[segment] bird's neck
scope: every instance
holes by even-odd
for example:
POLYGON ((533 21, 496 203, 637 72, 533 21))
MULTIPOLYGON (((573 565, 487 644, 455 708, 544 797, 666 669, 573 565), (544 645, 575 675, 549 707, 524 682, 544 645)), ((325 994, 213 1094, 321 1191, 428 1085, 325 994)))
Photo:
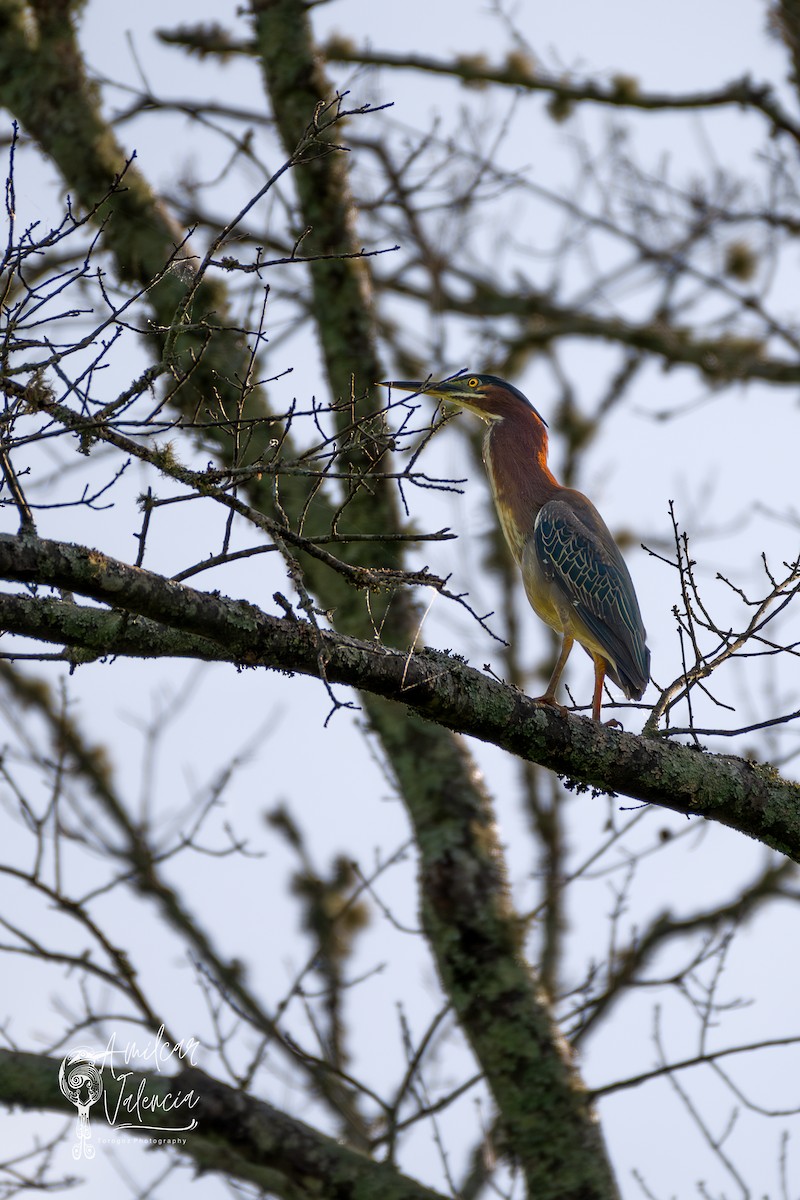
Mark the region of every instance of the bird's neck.
POLYGON ((546 429, 534 413, 524 413, 512 420, 504 419, 493 422, 488 426, 484 441, 484 458, 499 516, 512 552, 518 557, 525 542, 532 534, 535 521, 541 508, 561 488, 547 465, 548 441, 546 429))

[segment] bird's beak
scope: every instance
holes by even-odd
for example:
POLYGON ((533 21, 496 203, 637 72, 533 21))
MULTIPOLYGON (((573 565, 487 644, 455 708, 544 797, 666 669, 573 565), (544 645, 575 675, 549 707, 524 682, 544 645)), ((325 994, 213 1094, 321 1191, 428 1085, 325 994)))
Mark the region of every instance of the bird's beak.
POLYGON ((431 383, 408 381, 381 381, 380 386, 384 386, 401 391, 423 394, 432 398, 445 400, 452 399, 453 384, 459 381, 451 381, 437 384, 431 383))
POLYGON ((424 390, 426 384, 410 381, 379 381, 378 386, 382 386, 403 391, 414 392, 420 392, 424 390))
POLYGON ((470 412, 487 422, 496 419, 483 403, 482 388, 469 389, 464 380, 471 377, 459 377, 453 379, 437 382, 386 381, 381 385, 404 391, 414 392, 434 399, 443 401, 470 412))

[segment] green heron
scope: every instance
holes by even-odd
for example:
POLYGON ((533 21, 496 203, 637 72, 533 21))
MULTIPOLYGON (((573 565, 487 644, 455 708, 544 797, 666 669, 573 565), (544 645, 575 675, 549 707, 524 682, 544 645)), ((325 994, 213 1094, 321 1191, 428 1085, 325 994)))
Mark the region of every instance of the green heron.
POLYGON ((516 387, 492 375, 472 375, 433 384, 393 381, 386 386, 449 401, 477 415, 488 424, 483 443, 483 456, 499 518, 510 549, 521 570, 527 597, 538 616, 563 637, 558 659, 541 702, 555 704, 556 689, 575 639, 583 646, 594 662, 595 676, 592 717, 599 722, 604 679, 607 675, 629 699, 640 700, 648 683, 650 656, 634 586, 624 560, 610 532, 594 505, 579 491, 559 485, 547 465, 548 438, 545 420, 516 387))

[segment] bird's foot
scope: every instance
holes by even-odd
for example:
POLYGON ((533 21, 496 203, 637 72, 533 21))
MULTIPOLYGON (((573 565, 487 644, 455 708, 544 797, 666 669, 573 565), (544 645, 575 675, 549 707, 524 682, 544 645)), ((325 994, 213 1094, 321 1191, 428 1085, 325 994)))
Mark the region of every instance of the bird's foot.
POLYGON ((568 711, 566 707, 558 702, 555 698, 553 694, 547 692, 538 697, 531 697, 533 703, 546 705, 553 708, 557 709, 560 713, 564 714, 568 711))

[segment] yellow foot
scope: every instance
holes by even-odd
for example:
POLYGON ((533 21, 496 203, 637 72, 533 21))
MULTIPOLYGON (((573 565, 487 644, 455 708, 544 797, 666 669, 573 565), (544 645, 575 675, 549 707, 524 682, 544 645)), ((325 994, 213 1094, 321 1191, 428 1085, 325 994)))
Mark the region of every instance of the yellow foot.
POLYGON ((564 713, 568 711, 566 707, 558 702, 552 694, 546 693, 538 697, 530 697, 534 703, 546 705, 550 707, 556 708, 559 712, 564 713))

